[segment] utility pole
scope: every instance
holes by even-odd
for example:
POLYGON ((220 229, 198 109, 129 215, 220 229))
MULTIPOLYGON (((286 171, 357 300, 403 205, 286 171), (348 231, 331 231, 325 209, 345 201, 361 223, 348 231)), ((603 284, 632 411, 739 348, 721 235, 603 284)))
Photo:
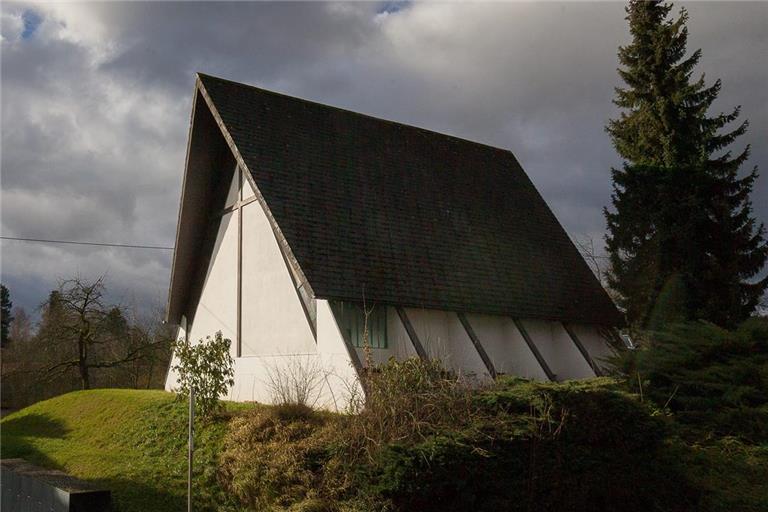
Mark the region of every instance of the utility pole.
POLYGON ((188 506, 187 508, 188 512, 192 512, 192 486, 193 464, 194 440, 194 387, 190 385, 189 396, 189 414, 188 437, 189 435, 188 444, 188 506))

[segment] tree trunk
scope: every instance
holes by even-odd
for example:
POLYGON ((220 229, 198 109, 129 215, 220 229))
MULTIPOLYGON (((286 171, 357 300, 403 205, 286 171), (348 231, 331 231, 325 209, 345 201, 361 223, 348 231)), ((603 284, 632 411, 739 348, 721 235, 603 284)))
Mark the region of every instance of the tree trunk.
POLYGON ((90 389, 89 370, 87 363, 87 349, 86 344, 82 336, 78 341, 79 355, 79 359, 78 364, 81 381, 81 386, 83 390, 90 389))
POLYGON ((81 382, 83 391, 90 389, 90 384, 89 377, 88 368, 81 360, 80 368, 81 382))
POLYGON ((155 364, 154 363, 154 354, 150 360, 149 365, 146 385, 146 389, 150 389, 153 383, 153 373, 155 364))

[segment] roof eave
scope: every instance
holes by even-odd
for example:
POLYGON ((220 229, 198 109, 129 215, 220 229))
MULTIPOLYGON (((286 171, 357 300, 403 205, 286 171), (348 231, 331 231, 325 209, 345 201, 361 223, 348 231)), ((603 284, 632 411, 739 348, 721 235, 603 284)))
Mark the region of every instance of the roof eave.
POLYGON ((183 177, 177 217, 176 231, 169 284, 168 300, 166 305, 165 320, 167 323, 178 324, 178 320, 173 309, 176 305, 174 302, 175 295, 174 290, 176 282, 176 265, 178 257, 181 219, 184 202, 187 179, 192 142, 192 137, 197 104, 198 93, 201 83, 198 75, 195 83, 192 101, 192 105, 189 124, 183 177))

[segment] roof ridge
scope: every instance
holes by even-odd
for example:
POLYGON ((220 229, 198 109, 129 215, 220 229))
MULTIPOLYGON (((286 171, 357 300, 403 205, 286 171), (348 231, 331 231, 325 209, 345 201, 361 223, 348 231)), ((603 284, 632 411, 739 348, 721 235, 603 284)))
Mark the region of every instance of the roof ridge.
POLYGON ((457 141, 490 149, 500 152, 509 153, 516 162, 517 158, 511 149, 503 148, 477 141, 418 126, 355 111, 345 108, 299 97, 249 84, 212 75, 200 72, 196 72, 198 77, 203 77, 233 84, 240 87, 257 90, 259 92, 290 99, 326 108, 332 109, 357 116, 371 119, 377 121, 418 130, 430 134, 434 134, 453 139, 457 141))

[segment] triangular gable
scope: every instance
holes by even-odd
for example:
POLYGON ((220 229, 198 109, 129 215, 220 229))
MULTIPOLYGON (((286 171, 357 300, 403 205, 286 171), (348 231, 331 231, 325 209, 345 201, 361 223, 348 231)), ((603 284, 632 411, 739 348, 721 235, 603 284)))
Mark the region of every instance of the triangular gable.
POLYGON ((217 224, 211 222, 211 216, 230 203, 238 193, 238 183, 235 171, 238 167, 245 170, 241 175, 243 194, 254 197, 261 205, 277 240, 293 281, 300 295, 309 316, 314 317, 313 306, 309 300, 314 294, 270 212, 269 208, 253 182, 252 176, 198 76, 195 88, 178 224, 173 259, 166 320, 173 324, 178 324, 182 315, 191 313, 190 304, 195 304, 202 290, 206 271, 209 267, 215 235, 212 231, 217 224))

